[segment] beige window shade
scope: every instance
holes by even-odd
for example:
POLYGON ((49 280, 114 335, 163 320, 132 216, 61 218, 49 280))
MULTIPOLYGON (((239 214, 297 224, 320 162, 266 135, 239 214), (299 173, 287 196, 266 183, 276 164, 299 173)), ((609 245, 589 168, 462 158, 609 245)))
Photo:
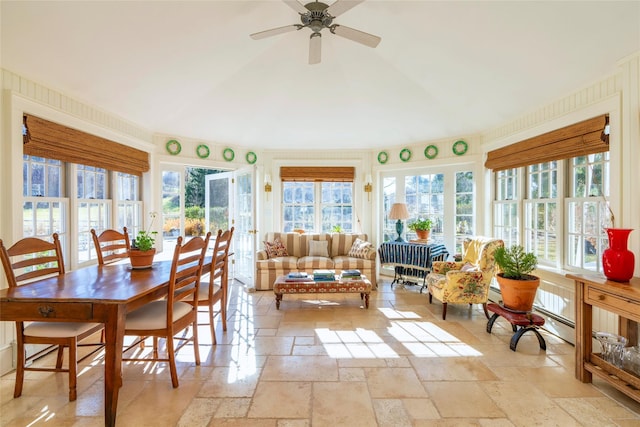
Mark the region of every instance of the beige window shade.
POLYGON ((355 167, 280 167, 280 179, 283 181, 318 181, 341 182, 353 182, 355 175, 355 167))
POLYGON ((66 162, 77 163, 140 176, 149 170, 149 157, 148 153, 110 140, 80 131, 31 115, 25 115, 28 130, 30 138, 26 139, 23 148, 23 154, 54 159, 66 162))
POLYGON ((516 143, 490 152, 485 163, 485 167, 497 171, 551 161, 597 153, 609 151, 608 139, 606 143, 601 138, 607 119, 607 115, 603 115, 590 119, 516 143))

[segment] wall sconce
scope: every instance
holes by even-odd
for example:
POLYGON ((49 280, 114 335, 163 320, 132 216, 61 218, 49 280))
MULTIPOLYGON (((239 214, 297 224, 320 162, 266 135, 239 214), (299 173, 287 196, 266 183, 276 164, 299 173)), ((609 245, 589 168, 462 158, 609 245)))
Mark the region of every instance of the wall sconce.
POLYGON ((271 178, 270 173, 269 175, 268 173, 264 175, 264 190, 266 194, 267 199, 268 201, 268 196, 271 191, 272 191, 271 178))
POLYGON ((372 190, 372 179, 371 174, 367 174, 365 178, 365 180, 364 191, 367 193, 368 197, 368 201, 370 201, 370 198, 372 190))

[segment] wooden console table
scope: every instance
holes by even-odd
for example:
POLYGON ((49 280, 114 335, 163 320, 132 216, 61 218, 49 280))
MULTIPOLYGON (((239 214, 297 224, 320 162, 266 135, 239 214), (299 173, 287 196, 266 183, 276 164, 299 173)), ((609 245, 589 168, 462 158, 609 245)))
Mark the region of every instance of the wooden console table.
POLYGON ((618 334, 627 337, 629 346, 638 345, 638 324, 640 320, 640 278, 634 276, 629 283, 621 283, 607 280, 606 278, 594 275, 575 275, 569 274, 565 277, 575 280, 576 296, 576 348, 575 352, 576 360, 575 377, 585 383, 591 382, 594 375, 610 384, 623 393, 640 403, 640 377, 619 368, 605 361, 599 355, 592 352, 592 308, 596 307, 619 315, 618 334))

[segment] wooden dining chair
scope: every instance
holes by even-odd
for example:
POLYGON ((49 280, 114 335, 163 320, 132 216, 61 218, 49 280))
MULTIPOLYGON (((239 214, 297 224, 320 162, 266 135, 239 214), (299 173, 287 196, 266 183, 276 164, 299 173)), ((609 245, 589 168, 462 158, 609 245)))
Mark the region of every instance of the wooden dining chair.
POLYGON ((215 317, 220 314, 223 331, 227 331, 227 312, 228 290, 229 252, 234 231, 234 226, 230 229, 225 231, 218 230, 215 240, 211 262, 211 270, 209 274, 208 281, 204 280, 201 284, 197 303, 199 307, 207 307, 209 318, 209 322, 213 346, 217 343, 215 332, 215 317))
MULTIPOLYGON (((103 324, 89 323, 61 322, 16 322, 17 350, 16 378, 14 392, 14 397, 19 397, 22 393, 25 371, 42 371, 69 372, 69 400, 74 401, 77 397, 77 363, 100 349, 103 343, 85 344, 98 347, 79 360, 77 358, 77 347, 79 342, 103 329, 103 324), (39 352, 27 358, 25 351, 25 344, 39 344, 58 345, 56 367, 37 367, 32 364, 27 367, 27 362, 43 355, 39 352), (68 347, 69 357, 68 369, 62 368, 64 347, 68 347)), ((10 289, 16 287, 55 275, 63 275, 65 271, 61 247, 58 234, 54 233, 52 242, 32 237, 21 239, 8 249, 4 246, 4 242, 0 239, 0 255, 10 289)))
POLYGON ((95 229, 91 229, 91 233, 98 259, 98 264, 101 265, 107 264, 129 258, 130 244, 129 236, 127 232, 127 228, 123 226, 123 232, 121 233, 113 229, 107 229, 98 235, 95 229))
POLYGON ((125 354, 132 350, 149 337, 153 337, 153 352, 151 357, 123 357, 122 361, 162 361, 169 362, 172 384, 175 389, 179 384, 175 361, 175 353, 189 342, 193 342, 196 366, 200 364, 197 329, 197 299, 203 264, 211 233, 207 233, 206 237, 193 237, 183 245, 183 237, 178 237, 173 257, 166 298, 151 302, 127 314, 125 321, 125 335, 139 337, 124 349, 125 354), (158 351, 158 338, 166 338, 167 357, 160 357, 158 351), (191 325, 192 333, 191 337, 186 337, 186 332, 191 325), (174 348, 174 339, 180 341, 179 345, 174 348), (186 331, 182 336, 176 337, 180 331, 186 331))

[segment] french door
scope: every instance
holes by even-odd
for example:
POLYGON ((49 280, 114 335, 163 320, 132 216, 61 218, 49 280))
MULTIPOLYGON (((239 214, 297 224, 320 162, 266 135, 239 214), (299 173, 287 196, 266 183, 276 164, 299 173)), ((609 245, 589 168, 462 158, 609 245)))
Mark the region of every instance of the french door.
POLYGON ((210 231, 215 234, 219 228, 224 230, 235 226, 231 250, 233 254, 231 258, 234 277, 246 285, 254 284, 254 255, 256 250, 257 238, 255 231, 256 216, 254 186, 254 167, 248 167, 232 172, 216 174, 206 176, 205 195, 205 216, 206 224, 210 224, 210 231))

